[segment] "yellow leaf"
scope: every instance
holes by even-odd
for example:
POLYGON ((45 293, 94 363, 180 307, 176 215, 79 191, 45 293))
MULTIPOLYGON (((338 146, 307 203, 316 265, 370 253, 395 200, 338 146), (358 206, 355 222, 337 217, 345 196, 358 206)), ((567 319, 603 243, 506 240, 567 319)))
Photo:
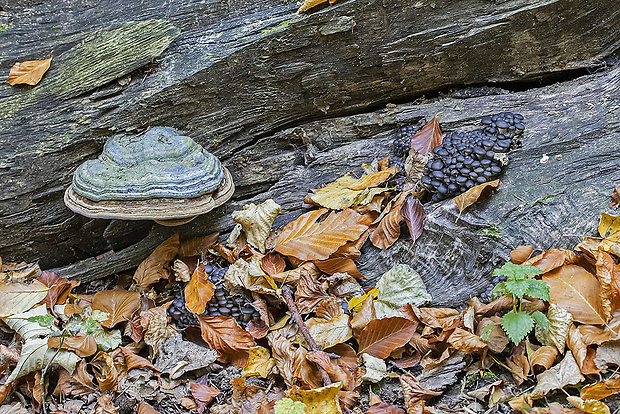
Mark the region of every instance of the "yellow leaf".
POLYGON ((353 297, 349 300, 349 310, 352 311, 359 311, 361 308, 364 301, 368 296, 372 296, 376 299, 379 293, 379 289, 375 287, 363 295, 359 298, 353 297))
POLYGON ((327 1, 328 0, 306 0, 299 8, 296 13, 299 14, 309 9, 327 1))
POLYGON ((50 59, 35 61, 16 62, 9 72, 9 76, 6 82, 12 85, 20 84, 37 85, 45 73, 49 68, 51 63, 52 57, 48 58, 50 59))
POLYGON ((580 397, 586 400, 590 399, 599 400, 603 399, 614 394, 620 390, 620 376, 616 376, 616 377, 605 380, 594 384, 588 385, 582 388, 580 393, 580 397))
POLYGON ((608 406, 604 403, 600 401, 588 399, 584 400, 578 397, 574 396, 568 396, 566 400, 574 406, 586 413, 591 414, 610 414, 610 410, 608 406))
POLYGON ((608 251, 617 255, 620 255, 620 216, 613 216, 602 212, 601 216, 598 231, 600 235, 603 239, 600 247, 604 250, 608 251))
POLYGON ((252 377, 257 376, 265 379, 275 365, 275 360, 271 358, 269 350, 261 346, 256 346, 249 349, 249 355, 247 364, 243 370, 241 375, 248 377, 252 377))
POLYGON ((475 203, 483 201, 489 197, 495 189, 502 185, 502 182, 498 179, 493 181, 484 183, 476 186, 469 189, 464 193, 454 198, 453 200, 458 208, 460 215, 464 209, 470 206, 475 203))
POLYGON ((342 386, 340 382, 335 383, 324 387, 311 390, 300 390, 291 394, 289 398, 294 401, 298 401, 306 404, 305 413, 308 414, 324 414, 328 413, 333 414, 338 413, 342 413, 339 402, 338 393, 342 386))
POLYGON ((49 288, 39 281, 36 280, 29 284, 17 283, 8 283, 0 280, 0 318, 5 318, 9 316, 27 311, 40 302, 48 295, 49 288))
POLYGON ((204 313, 207 303, 212 297, 215 291, 215 286, 208 280, 204 264, 200 264, 194 272, 189 282, 185 287, 184 294, 185 292, 185 306, 191 311, 196 314, 200 314, 204 313))

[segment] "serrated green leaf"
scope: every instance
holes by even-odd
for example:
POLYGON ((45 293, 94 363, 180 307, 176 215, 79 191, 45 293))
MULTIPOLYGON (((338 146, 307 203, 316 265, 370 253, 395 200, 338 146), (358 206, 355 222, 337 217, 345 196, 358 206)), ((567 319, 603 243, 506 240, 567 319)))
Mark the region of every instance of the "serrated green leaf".
POLYGON ((513 343, 518 344, 521 342, 534 327, 534 319, 526 312, 509 312, 502 317, 501 325, 508 337, 513 343))
POLYGON ((500 268, 494 270, 493 275, 497 277, 506 276, 511 279, 516 280, 524 280, 527 276, 531 276, 541 274, 542 270, 533 266, 529 265, 518 265, 508 262, 500 268))
POLYGON ((275 409, 274 414, 305 414, 305 410, 306 406, 303 402, 298 401, 294 401, 288 398, 284 398, 276 402, 274 408, 275 409))
POLYGON ((540 311, 536 311, 531 314, 531 315, 536 324, 542 328, 542 329, 547 330, 549 329, 549 321, 547 317, 541 312, 540 311))
POLYGON ((488 341, 490 338, 491 332, 495 326, 497 324, 493 323, 489 323, 491 324, 486 325, 483 329, 480 336, 483 341, 488 341))
POLYGON ((525 295, 536 298, 539 298, 546 301, 550 301, 549 290, 550 290, 549 285, 545 282, 541 280, 531 278, 523 281, 527 284, 527 289, 525 295))
POLYGON ((507 295, 509 294, 506 288, 505 283, 506 282, 499 282, 493 289, 491 293, 491 296, 493 300, 494 300, 502 296, 507 295))
POLYGON ((528 285, 527 280, 515 279, 511 279, 505 282, 506 289, 510 294, 514 295, 520 299, 522 299, 524 294, 528 291, 528 285))

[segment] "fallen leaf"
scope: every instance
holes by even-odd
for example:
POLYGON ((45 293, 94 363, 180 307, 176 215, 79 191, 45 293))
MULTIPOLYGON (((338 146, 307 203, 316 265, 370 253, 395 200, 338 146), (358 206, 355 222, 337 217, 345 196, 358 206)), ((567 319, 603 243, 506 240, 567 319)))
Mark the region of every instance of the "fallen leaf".
POLYGON ((173 271, 176 281, 184 282, 187 283, 191 278, 191 273, 189 268, 181 259, 175 259, 173 266, 173 271))
POLYGON ((483 402, 487 402, 487 397, 490 397, 488 401, 490 405, 493 405, 492 401, 493 395, 499 391, 502 394, 504 394, 502 390, 503 384, 503 380, 499 380, 492 383, 472 391, 468 392, 467 394, 483 402))
POLYGON ((386 364, 383 359, 377 358, 371 355, 366 353, 362 353, 361 356, 363 362, 363 366, 365 370, 362 380, 371 382, 376 383, 380 381, 387 376, 388 376, 386 364))
POLYGON ((313 312, 315 312, 316 308, 320 302, 329 297, 318 282, 311 276, 305 273, 303 273, 298 281, 295 293, 295 303, 297 306, 300 314, 307 314, 313 312))
POLYGON ((572 314, 574 320, 586 324, 595 324, 593 325, 605 324, 611 317, 609 310, 602 309, 600 298, 600 286, 596 277, 581 267, 573 265, 564 265, 550 272, 543 274, 542 280, 548 284, 550 288, 550 302, 562 307, 572 314))
POLYGON ((268 349, 261 346, 256 346, 249 349, 249 354, 248 361, 241 374, 246 377, 252 377, 257 376, 265 379, 275 365, 275 360, 272 358, 268 349))
POLYGON ((417 378, 410 372, 408 372, 400 377, 400 381, 403 392, 407 413, 421 413, 423 412, 417 410, 424 407, 423 402, 437 396, 441 395, 441 392, 430 391, 422 386, 417 378))
POLYGON ((612 202, 611 200, 610 208, 618 207, 620 204, 620 187, 615 185, 614 190, 611 196, 612 202))
POLYGON ((344 314, 344 310, 341 304, 333 297, 327 297, 321 301, 315 311, 317 318, 328 320, 333 318, 339 315, 344 314))
POLYGON ((199 320, 201 329, 201 335, 207 344, 218 353, 218 360, 225 363, 229 362, 234 365, 242 367, 246 365, 249 355, 249 349, 256 345, 252 336, 238 325, 234 318, 219 315, 217 316, 199 316, 199 320))
POLYGON ((384 250, 393 245, 400 236, 401 230, 400 225, 404 218, 401 211, 409 192, 402 192, 386 206, 384 210, 371 227, 371 234, 370 239, 374 246, 380 249, 384 250))
POLYGON ((616 264, 614 260, 610 254, 604 251, 598 251, 596 254, 596 272, 597 278, 600 284, 601 300, 602 309, 609 310, 607 316, 608 316, 620 308, 620 265, 616 264))
POLYGON ((353 178, 348 174, 325 186, 325 187, 311 190, 304 200, 306 203, 335 210, 340 210, 370 203, 376 196, 390 190, 390 188, 376 187, 386 181, 398 171, 397 167, 391 167, 385 170, 365 175, 358 179, 353 178))
POLYGON ((26 312, 13 315, 3 319, 7 326, 13 330, 24 340, 41 337, 48 336, 53 332, 52 326, 41 326, 37 321, 29 321, 28 319, 33 318, 38 319, 42 317, 45 318, 49 318, 46 305, 39 305, 26 312))
POLYGON ((12 85, 20 84, 37 85, 40 81, 45 73, 49 68, 52 60, 52 56, 48 59, 35 61, 16 62, 10 70, 9 76, 6 82, 12 85))
POLYGON ((375 357, 383 359, 387 358, 393 350, 406 344, 411 338, 416 328, 416 324, 411 320, 401 317, 390 317, 388 318, 371 320, 361 332, 359 338, 359 354, 366 353, 375 357))
POLYGON ((495 325, 491 329, 488 339, 485 341, 488 346, 489 350, 493 353, 500 353, 504 351, 509 342, 509 340, 501 327, 501 320, 498 316, 494 316, 490 318, 483 318, 478 324, 476 328, 476 333, 479 337, 482 333, 485 327, 491 324, 495 325))
POLYGON ((574 396, 568 396, 567 401, 582 411, 589 414, 610 414, 610 410, 608 406, 604 403, 600 401, 590 399, 588 400, 584 400, 581 398, 574 396))
POLYGON ((526 356, 522 354, 517 354, 512 356, 506 360, 508 367, 517 385, 521 385, 527 378, 529 374, 531 368, 528 360, 526 356))
POLYGON ((277 285, 272 277, 263 272, 261 265, 261 260, 256 256, 252 256, 249 262, 245 260, 240 259, 230 266, 225 274, 225 279, 236 288, 243 288, 254 292, 278 296, 276 291, 277 285))
POLYGON ((280 273, 284 271, 286 267, 286 263, 282 255, 276 252, 270 252, 261 258, 261 268, 267 275, 272 276, 276 274, 280 273))
POLYGON ((614 376, 614 377, 592 384, 586 386, 581 389, 580 393, 580 397, 585 400, 589 399, 600 400, 605 398, 614 394, 620 390, 620 376, 614 376))
POLYGON ((5 383, 9 383, 20 377, 42 369, 49 364, 60 365, 68 371, 72 373, 75 369, 76 364, 80 359, 77 355, 72 352, 66 351, 57 351, 49 348, 47 344, 47 338, 30 338, 23 343, 19 361, 14 369, 6 379, 5 383))
POLYGON ((320 209, 304 214, 294 221, 287 224, 282 231, 276 243, 275 250, 285 255, 295 257, 301 260, 325 260, 342 245, 351 240, 356 240, 368 227, 361 223, 365 218, 349 208, 339 213, 330 212, 326 209, 320 209))
POLYGON ((543 371, 552 367, 558 354, 558 350, 553 346, 542 346, 534 351, 533 355, 530 358, 530 364, 534 372, 539 372, 543 371))
POLYGON ((600 248, 615 254, 615 255, 620 256, 620 216, 613 216, 606 213, 601 213, 600 222, 598 228, 598 232, 603 239, 601 242, 600 248))
POLYGON ((305 414, 311 414, 342 413, 339 402, 338 393, 342 385, 338 382, 327 386, 310 390, 299 390, 290 394, 289 398, 294 401, 298 401, 303 403, 306 405, 305 414))
POLYGON ((161 414, 159 411, 155 410, 152 406, 147 403, 143 401, 140 401, 139 406, 138 404, 137 414, 161 414))
POLYGON ((459 211, 459 216, 463 211, 464 209, 476 203, 484 201, 492 195, 502 183, 499 179, 498 179, 472 187, 453 199, 459 211))
POLYGON ((594 361, 597 367, 604 372, 609 371, 609 365, 620 366, 620 341, 616 340, 612 341, 606 342, 597 347, 596 354, 594 361))
POLYGON ((158 246, 138 267, 133 277, 134 280, 138 286, 144 289, 148 289, 153 284, 163 278, 168 278, 169 274, 166 267, 177 255, 180 246, 179 233, 175 234, 158 246))
POLYGON ((530 413, 533 405, 533 401, 532 397, 530 393, 525 393, 518 396, 512 400, 508 402, 511 408, 519 412, 526 414, 530 413))
POLYGON ((601 344, 610 341, 620 339, 620 310, 617 310, 610 321, 605 326, 583 325, 579 325, 578 328, 582 335, 585 343, 588 345, 597 344, 601 344))
POLYGON ((91 412, 91 414, 119 414, 120 411, 118 407, 114 406, 114 405, 109 394, 104 394, 98 397, 97 402, 95 406, 91 412))
POLYGON ((147 359, 136 354, 126 347, 120 347, 125 360, 127 371, 137 368, 143 368, 145 367, 151 369, 156 372, 160 371, 149 361, 147 359))
MULTIPOLYGON (((62 342, 62 349, 73 351, 79 356, 84 358, 92 355, 97 352, 97 344, 93 336, 82 333, 78 333, 77 335, 65 338, 62 342)), ((61 347, 61 337, 48 337, 48 347, 56 349, 61 347)))
POLYGON ((180 242, 178 252, 178 256, 181 257, 200 256, 208 253, 209 249, 213 248, 217 242, 219 237, 219 233, 212 233, 205 236, 188 239, 184 240, 180 242))
POLYGON ((95 377, 101 390, 105 392, 108 391, 118 391, 119 373, 115 366, 113 357, 109 354, 105 352, 99 352, 93 359, 90 364, 95 372, 95 377))
POLYGON ((244 205, 243 210, 233 212, 232 217, 235 222, 241 224, 242 228, 246 235, 248 243, 257 249, 262 253, 265 253, 265 243, 271 231, 271 227, 276 217, 281 211, 281 207, 272 199, 269 199, 258 205, 251 203, 244 205))
POLYGON ((534 247, 529 245, 525 246, 526 245, 519 245, 516 249, 512 250, 510 254, 510 262, 517 264, 521 264, 525 262, 529 258, 531 254, 534 251, 534 247))
POLYGON ((55 390, 53 391, 53 395, 66 395, 78 397, 83 397, 89 395, 96 395, 101 392, 94 386, 90 375, 87 371, 87 364, 85 360, 80 360, 77 364, 73 374, 69 373, 65 368, 59 370, 59 375, 57 384, 55 390))
POLYGON ((145 330, 144 337, 144 341, 150 348, 150 355, 152 359, 157 355, 160 345, 164 343, 173 333, 175 329, 168 325, 168 309, 173 301, 169 301, 157 307, 151 308, 145 311, 140 312, 140 317, 142 326, 145 330))
POLYGON ((220 390, 214 387, 209 386, 199 383, 193 382, 189 384, 190 393, 197 403, 198 407, 197 408, 199 413, 203 412, 205 407, 210 404, 215 397, 220 394, 220 390))
POLYGON ((36 280, 29 284, 19 283, 10 283, 0 280, 0 318, 5 318, 15 314, 26 312, 39 302, 46 298, 49 288, 39 281, 36 280))
POLYGON ((436 115, 421 128, 411 139, 411 148, 415 149, 420 155, 427 155, 436 147, 442 143, 443 136, 436 115))
POLYGON ((388 316, 401 316, 399 309, 406 304, 411 303, 417 306, 421 305, 432 300, 431 296, 427 291, 423 281, 418 273, 406 264, 396 264, 389 271, 383 274, 376 284, 379 291, 375 305, 376 315, 380 318, 388 316))
POLYGON ((352 337, 352 331, 348 324, 349 315, 341 314, 329 320, 324 320, 317 318, 312 318, 306 322, 308 330, 318 346, 322 349, 327 348, 346 341, 352 337))
POLYGON ((47 270, 42 272, 37 280, 49 288, 49 290, 45 299, 45 303, 50 310, 57 304, 63 304, 65 303, 70 292, 73 288, 80 285, 80 281, 75 281, 60 277, 53 272, 47 270))
POLYGON ((353 260, 349 258, 341 257, 336 257, 325 260, 319 261, 320 260, 314 261, 315 265, 323 272, 327 274, 332 275, 335 273, 346 273, 356 278, 362 278, 363 276, 359 271, 353 260))
POLYGON ((357 339, 362 331, 368 324, 372 320, 376 319, 376 314, 375 310, 372 296, 367 296, 362 303, 361 307, 358 312, 354 313, 351 318, 350 325, 352 329, 353 336, 357 339))
POLYGON ((295 380, 293 374, 295 361, 294 357, 297 348, 293 344, 292 342, 281 334, 280 330, 276 330, 268 333, 267 338, 272 351, 272 355, 274 359, 279 372, 289 389, 295 385, 295 380))
POLYGON ((295 285, 299 279, 302 273, 308 273, 314 277, 318 277, 321 273, 317 266, 312 262, 305 262, 297 268, 279 273, 271 275, 274 281, 281 283, 286 283, 291 285, 295 285))
POLYGON ((422 205, 419 200, 412 195, 408 195, 399 213, 405 218, 407 226, 408 226, 413 244, 419 238, 423 231, 424 222, 426 217, 426 214, 422 205))
POLYGON ((537 384, 532 393, 532 398, 541 398, 552 390, 559 389, 567 385, 575 385, 586 379, 581 374, 580 370, 571 352, 567 351, 563 360, 557 365, 537 375, 537 384))
POLYGON ((365 414, 405 414, 405 411, 403 409, 388 403, 382 401, 377 403, 370 405, 365 414))
POLYGON ((114 327, 118 323, 130 320, 132 316, 140 307, 140 293, 127 291, 122 289, 116 289, 97 292, 93 297, 93 301, 91 306, 93 310, 97 310, 105 312, 109 315, 109 319, 101 323, 105 327, 110 328, 114 327))
POLYGON ((186 308, 195 314, 201 314, 205 311, 207 304, 212 297, 215 291, 215 286, 209 281, 206 273, 204 264, 199 264, 192 275, 190 280, 185 287, 184 291, 186 308))
POLYGON ((565 343, 570 329, 573 325, 573 318, 571 313, 554 303, 551 303, 547 312, 547 318, 549 322, 549 329, 544 331, 538 324, 535 328, 535 337, 544 345, 552 345, 556 347, 560 353, 564 353, 565 343))
POLYGON ((305 410, 306 406, 304 403, 298 401, 294 401, 288 398, 284 398, 276 402, 274 408, 274 414, 305 414, 305 410))
POLYGON ((481 353, 485 352, 488 347, 487 343, 483 341, 480 337, 461 328, 456 328, 452 334, 448 338, 448 343, 458 350, 465 353, 481 353))
POLYGON ((593 348, 589 348, 585 343, 581 332, 575 326, 571 326, 566 342, 568 347, 571 351, 583 375, 589 375, 598 374, 599 370, 594 363, 595 350, 593 348))
POLYGON ((576 254, 572 251, 565 249, 550 249, 541 254, 526 260, 522 265, 530 265, 542 270, 543 273, 547 273, 566 264, 567 265, 576 263, 577 258, 576 254))

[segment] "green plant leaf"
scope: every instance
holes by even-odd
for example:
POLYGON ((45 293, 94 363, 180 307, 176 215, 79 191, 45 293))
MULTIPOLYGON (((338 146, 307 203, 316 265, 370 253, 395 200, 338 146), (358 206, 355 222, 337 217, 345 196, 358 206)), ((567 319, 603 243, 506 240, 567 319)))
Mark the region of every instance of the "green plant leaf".
POLYGON ((502 276, 506 276, 511 279, 516 280, 524 280, 527 276, 531 276, 541 274, 542 270, 533 266, 529 265, 518 265, 508 262, 500 268, 494 270, 493 275, 497 277, 502 276))
POLYGON ((510 340, 515 344, 519 344, 534 327, 534 319, 526 312, 509 312, 502 317, 501 325, 510 340))
POLYGON ((506 288, 505 282, 499 282, 493 289, 491 293, 491 296, 493 300, 505 295, 509 295, 509 293, 506 288))
POLYGON ((274 414, 305 414, 305 410, 306 406, 303 402, 298 401, 294 401, 288 398, 284 398, 276 402, 274 408, 275 409, 274 414))
POLYGON ((521 279, 510 279, 505 282, 505 288, 510 294, 514 295, 520 299, 522 299, 524 294, 526 294, 529 286, 527 280, 521 279))
POLYGON ((545 330, 549 330, 549 321, 547 317, 541 312, 540 311, 536 311, 531 314, 531 316, 535 322, 538 326, 545 330))
POLYGON ((496 324, 495 323, 491 323, 486 326, 483 329, 480 336, 483 341, 487 341, 491 338, 490 337, 491 332, 496 324))
POLYGON ((546 301, 550 300, 549 292, 550 288, 548 284, 544 281, 531 278, 523 281, 527 284, 527 290, 525 295, 532 297, 539 298, 546 301))
POLYGON ((32 316, 27 319, 28 322, 31 322, 39 324, 39 326, 44 327, 50 327, 52 326, 55 319, 51 314, 46 314, 44 315, 40 315, 32 316))

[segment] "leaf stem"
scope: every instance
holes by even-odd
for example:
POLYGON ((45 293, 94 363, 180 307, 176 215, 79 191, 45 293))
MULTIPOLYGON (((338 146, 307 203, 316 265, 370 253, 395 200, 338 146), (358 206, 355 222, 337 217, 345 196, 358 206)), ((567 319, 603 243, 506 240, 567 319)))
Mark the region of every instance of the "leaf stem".
MULTIPOLYGON (((283 296, 294 320, 300 329, 305 339, 309 346, 310 350, 315 351, 321 351, 309 332, 299 312, 293 299, 293 295, 291 289, 288 285, 283 285, 282 288, 283 296)), ((322 378, 324 385, 330 385, 332 382, 327 372, 321 366, 317 364, 318 370, 322 378)))

